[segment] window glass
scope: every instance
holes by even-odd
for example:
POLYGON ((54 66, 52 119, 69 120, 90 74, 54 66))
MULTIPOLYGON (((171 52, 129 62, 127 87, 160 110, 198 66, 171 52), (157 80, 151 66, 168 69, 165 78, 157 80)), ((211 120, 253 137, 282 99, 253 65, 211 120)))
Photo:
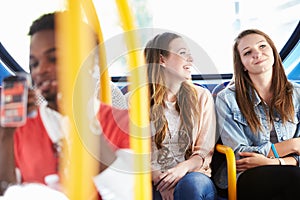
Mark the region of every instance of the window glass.
POLYGON ((45 13, 51 12, 55 10, 60 10, 64 8, 64 1, 60 0, 21 0, 4 0, 6 1, 1 1, 2 3, 0 7, 0 25, 1 29, 0 34, 0 41, 5 48, 9 53, 16 61, 21 66, 25 69, 25 71, 29 72, 29 38, 28 34, 29 28, 33 20, 45 13))
MULTIPOLYGON (((128 0, 130 7, 133 11, 137 28, 142 29, 155 29, 154 33, 166 31, 173 31, 178 33, 185 37, 190 44, 195 62, 195 68, 192 74, 223 74, 232 73, 232 46, 234 39, 241 30, 248 28, 257 28, 262 30, 269 34, 274 41, 279 52, 285 44, 294 30, 299 21, 300 0, 215 0, 188 0, 184 1, 180 0, 128 0)), ((0 11, 1 20, 0 21, 1 30, 0 34, 1 42, 24 69, 28 71, 28 61, 29 39, 27 35, 28 29, 33 20, 45 12, 50 12, 56 9, 63 9, 65 0, 27 0, 23 1, 15 0, 9 0, 1 6, 0 11)), ((93 0, 94 4, 96 8, 105 41, 111 44, 115 44, 113 41, 120 36, 123 32, 116 6, 115 1, 101 0, 93 0)), ((115 57, 108 63, 110 76, 125 76, 128 70, 127 67, 126 54, 122 54, 115 57)), ((141 39, 141 49, 150 36, 146 34, 142 30, 141 39)), ((108 51, 113 51, 121 45, 116 46, 108 51)))
MULTIPOLYGON (((274 41, 279 52, 285 44, 294 30, 299 21, 300 0, 277 0, 273 1, 249 0, 211 0, 207 1, 191 0, 186 1, 178 0, 146 0, 142 1, 136 0, 130 0, 132 7, 135 14, 138 28, 153 28, 155 33, 161 31, 174 31, 186 37, 190 43, 196 66, 192 74, 223 74, 232 73, 232 46, 235 38, 240 31, 249 28, 255 28, 260 29, 268 34, 274 41), (203 59, 202 55, 206 53, 207 57, 203 59)), ((122 65, 126 64, 123 55, 111 64, 109 69, 112 76, 122 76, 128 70, 122 65)), ((106 21, 105 15, 113 10, 108 10, 102 13, 100 11, 102 7, 99 5, 99 13, 107 23, 104 29, 110 27, 119 23, 119 19, 114 17, 114 21, 106 21)), ((115 27, 114 31, 110 32, 106 32, 106 36, 113 37, 117 34, 121 34, 123 29, 115 27)), ((142 38, 143 42, 150 38, 142 38)))

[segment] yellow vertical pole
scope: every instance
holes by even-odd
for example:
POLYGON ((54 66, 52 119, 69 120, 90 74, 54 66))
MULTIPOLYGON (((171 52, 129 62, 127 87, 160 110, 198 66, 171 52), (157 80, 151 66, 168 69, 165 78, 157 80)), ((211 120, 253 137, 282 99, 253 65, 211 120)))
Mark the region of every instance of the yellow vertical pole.
POLYGON ((217 151, 218 151, 226 155, 227 166, 228 180, 228 200, 235 200, 237 199, 236 186, 236 170, 235 159, 235 155, 232 149, 232 148, 229 147, 224 145, 218 144, 216 146, 217 151))
POLYGON ((144 84, 147 77, 144 68, 144 64, 139 51, 140 46, 138 38, 136 34, 133 16, 129 8, 127 0, 116 0, 117 5, 123 27, 125 37, 129 54, 129 68, 131 74, 129 78, 130 81, 129 90, 134 91, 130 99, 130 105, 134 105, 129 109, 130 121, 130 146, 134 153, 134 165, 135 175, 134 196, 136 200, 144 199, 145 200, 152 199, 151 177, 150 164, 150 141, 149 118, 149 113, 148 92, 147 88, 144 84))
POLYGON ((106 51, 103 36, 102 31, 97 13, 93 3, 92 0, 85 0, 82 5, 84 9, 88 22, 94 29, 98 37, 99 43, 99 61, 100 81, 101 85, 99 93, 100 95, 100 100, 105 103, 110 104, 111 104, 111 96, 110 81, 110 77, 108 71, 106 57, 106 51))
MULTIPOLYGON (((57 50, 61 55, 59 57, 57 70, 58 74, 59 90, 62 95, 59 110, 69 118, 70 125, 69 134, 67 145, 65 145, 63 156, 61 160, 60 171, 62 178, 62 182, 64 187, 64 191, 70 200, 85 199, 89 200, 96 199, 96 191, 91 178, 96 174, 98 167, 91 156, 83 145, 79 133, 85 130, 77 130, 74 120, 73 105, 73 93, 77 75, 80 69, 83 59, 85 59, 86 54, 91 48, 92 43, 84 30, 83 31, 80 7, 80 0, 71 0, 67 2, 68 11, 65 15, 59 16, 56 20, 57 30, 56 34, 57 50)), ((78 103, 79 110, 83 110, 85 105, 78 103)), ((83 119, 82 123, 86 122, 87 119, 83 119)))

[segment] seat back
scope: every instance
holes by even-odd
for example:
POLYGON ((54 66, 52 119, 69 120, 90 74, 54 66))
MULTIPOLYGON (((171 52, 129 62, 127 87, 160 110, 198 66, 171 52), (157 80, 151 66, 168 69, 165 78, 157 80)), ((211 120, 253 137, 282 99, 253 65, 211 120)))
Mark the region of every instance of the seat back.
POLYGON ((227 87, 227 86, 230 82, 231 81, 226 81, 222 83, 217 85, 212 91, 212 95, 214 99, 215 101, 216 99, 216 97, 218 93, 222 90, 227 87))
MULTIPOLYGON (((224 183, 221 183, 219 179, 220 173, 222 173, 222 170, 226 170, 226 155, 222 153, 221 153, 215 148, 214 154, 213 155, 211 164, 212 174, 212 179, 215 184, 218 194, 218 196, 227 199, 228 197, 228 191, 227 187, 219 185, 224 185, 224 183)), ((215 102, 217 94, 222 90, 228 85, 230 81, 226 81, 222 83, 217 85, 212 91, 212 95, 215 102)), ((223 144, 220 137, 219 137, 216 145, 217 147, 217 144, 223 144)))

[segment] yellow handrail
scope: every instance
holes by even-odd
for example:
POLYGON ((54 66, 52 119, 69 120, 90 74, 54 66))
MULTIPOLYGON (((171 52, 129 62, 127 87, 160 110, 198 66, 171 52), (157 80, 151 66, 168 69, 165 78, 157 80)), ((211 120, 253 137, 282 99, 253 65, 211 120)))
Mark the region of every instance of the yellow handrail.
MULTIPOLYGON (((101 100, 107 103, 111 103, 111 99, 109 79, 106 63, 106 58, 104 44, 100 24, 95 9, 91 0, 83 1, 77 0, 67 1, 68 7, 68 16, 65 16, 58 20, 58 35, 57 40, 62 46, 62 59, 60 63, 58 78, 60 89, 63 96, 61 104, 61 111, 69 117, 70 121, 70 137, 71 145, 63 157, 67 159, 62 160, 62 166, 67 168, 66 173, 62 172, 62 179, 67 196, 71 199, 92 199, 91 194, 94 194, 94 187, 91 179, 95 173, 95 163, 83 145, 79 134, 85 130, 76 130, 80 127, 86 126, 76 126, 74 122, 73 97, 73 89, 82 63, 85 57, 82 53, 88 51, 86 44, 88 39, 82 40, 82 38, 87 38, 81 26, 82 14, 81 5, 89 22, 94 28, 99 40, 101 49, 99 51, 101 79, 101 100)), ((150 146, 149 113, 149 108, 148 101, 144 99, 148 94, 147 87, 140 87, 146 79, 146 73, 136 69, 143 66, 143 61, 138 51, 133 51, 140 45, 137 37, 132 30, 135 30, 134 21, 130 10, 127 1, 121 0, 116 0, 119 11, 120 17, 126 37, 125 37, 129 54, 129 67, 132 73, 130 90, 137 88, 130 101, 132 105, 136 105, 129 110, 130 116, 130 145, 134 152, 135 182, 135 188, 134 195, 135 199, 152 199, 150 161, 150 146)), ((76 104, 79 108, 75 110, 83 111, 85 107, 80 100, 76 104)), ((86 116, 82 116, 82 123, 86 122, 86 116)))
POLYGON ((218 144, 216 146, 217 151, 226 155, 227 166, 228 180, 228 200, 235 200, 237 199, 236 194, 236 173, 235 156, 233 150, 229 147, 224 145, 218 144))
POLYGON ((86 126, 88 118, 83 114, 76 122, 80 121, 83 125, 79 129, 76 125, 74 115, 73 100, 77 99, 76 110, 80 113, 87 109, 84 101, 79 97, 84 93, 81 87, 75 97, 74 95, 74 89, 81 66, 84 60, 93 47, 93 40, 89 40, 88 33, 82 23, 81 0, 73 0, 67 2, 67 10, 66 15, 58 16, 57 25, 57 37, 56 41, 60 46, 59 50, 62 55, 58 61, 58 75, 59 89, 62 95, 60 106, 60 111, 68 117, 70 123, 68 135, 67 143, 72 145, 65 145, 63 156, 60 165, 60 172, 62 179, 63 186, 64 191, 70 200, 81 199, 86 199, 91 200, 97 198, 97 192, 93 183, 92 178, 98 171, 98 163, 83 145, 82 136, 83 133, 87 133, 88 129, 86 126), (81 38, 87 38, 84 40, 81 38))
POLYGON ((116 0, 117 5, 125 36, 129 57, 129 67, 131 75, 129 78, 130 81, 129 90, 133 91, 130 100, 130 105, 134 105, 129 109, 130 119, 130 146, 134 153, 135 184, 134 199, 138 200, 142 199, 145 200, 152 199, 151 171, 150 170, 150 140, 149 117, 148 89, 143 83, 147 80, 146 73, 144 70, 144 60, 142 60, 140 52, 138 51, 140 46, 138 38, 135 31, 136 28, 134 22, 133 16, 126 0, 116 0))
POLYGON ((106 52, 104 40, 99 18, 98 18, 96 10, 92 1, 93 0, 84 0, 82 3, 83 8, 85 12, 88 22, 94 29, 98 37, 99 47, 99 57, 98 62, 99 60, 100 81, 101 87, 99 87, 100 100, 105 103, 107 104, 111 104, 111 99, 110 78, 108 70, 106 56, 106 52))

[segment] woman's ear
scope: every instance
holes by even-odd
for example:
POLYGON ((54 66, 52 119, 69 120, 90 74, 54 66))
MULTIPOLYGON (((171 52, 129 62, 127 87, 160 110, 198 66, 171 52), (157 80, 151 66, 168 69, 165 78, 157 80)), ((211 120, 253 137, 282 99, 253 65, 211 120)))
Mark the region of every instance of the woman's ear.
POLYGON ((166 67, 165 61, 165 57, 164 56, 160 54, 160 65, 164 67, 166 67))

